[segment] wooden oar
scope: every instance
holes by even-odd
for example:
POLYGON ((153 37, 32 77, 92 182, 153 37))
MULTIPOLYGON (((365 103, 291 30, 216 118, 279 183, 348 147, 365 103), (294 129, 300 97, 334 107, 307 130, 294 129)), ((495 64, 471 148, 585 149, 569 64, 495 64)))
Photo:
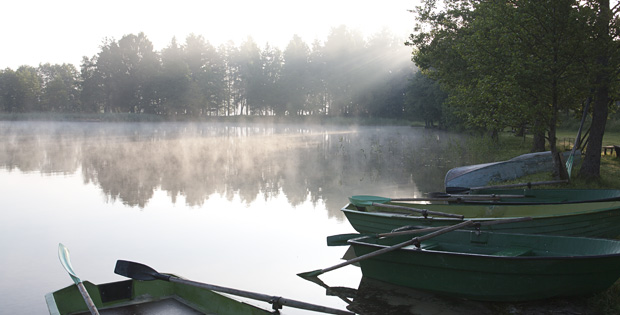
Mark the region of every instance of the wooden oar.
POLYGON ((370 206, 374 206, 383 208, 387 208, 404 210, 416 212, 421 213, 425 217, 429 214, 439 216, 449 217, 462 219, 464 216, 462 215, 447 213, 409 207, 404 206, 392 205, 381 203, 383 199, 388 199, 383 197, 376 197, 379 202, 375 202, 373 198, 371 198, 376 196, 353 196, 349 198, 350 202, 356 206, 363 206, 361 207, 370 206), (357 197, 362 197, 358 199, 357 197))
MULTIPOLYGON (((328 246, 339 246, 348 245, 348 240, 361 237, 388 237, 422 233, 435 231, 444 228, 444 226, 438 226, 436 227, 423 227, 404 230, 400 231, 372 234, 360 234, 352 233, 332 235, 327 237, 328 246)), ((509 223, 522 222, 533 220, 531 217, 519 217, 517 218, 501 219, 490 221, 474 221, 476 226, 484 226, 509 223)))
POLYGON ((304 278, 309 277, 315 277, 327 272, 352 264, 363 260, 396 250, 403 247, 414 244, 418 244, 421 242, 440 235, 448 232, 466 227, 474 224, 474 221, 466 221, 458 224, 442 228, 436 231, 420 237, 415 237, 410 240, 388 247, 363 255, 333 266, 326 268, 297 274, 299 276, 304 278))
POLYGON ((146 281, 157 280, 161 280, 188 285, 247 298, 268 302, 273 305, 273 309, 277 310, 283 306, 288 306, 313 311, 331 314, 355 314, 350 312, 332 308, 284 298, 283 297, 271 296, 263 294, 229 288, 203 283, 183 279, 169 275, 160 273, 148 266, 134 262, 122 260, 117 260, 114 272, 118 274, 132 279, 146 281))
POLYGON ((502 195, 494 194, 480 195, 458 194, 451 194, 440 192, 430 192, 427 197, 390 198, 367 195, 357 195, 350 198, 361 204, 371 202, 379 203, 383 204, 391 202, 406 201, 445 201, 452 202, 466 200, 498 200, 502 198, 524 198, 524 195, 502 195))
POLYGON ((100 315, 93 301, 89 295, 82 281, 73 270, 70 259, 69 250, 61 243, 59 243, 58 250, 58 255, 61 263, 64 268, 68 273, 74 282, 77 286, 91 314, 96 315, 100 315))
POLYGON ((447 199, 448 201, 452 201, 452 199, 456 199, 458 201, 462 200, 469 201, 477 201, 492 200, 490 201, 500 200, 503 198, 525 198, 526 196, 522 194, 518 195, 514 194, 482 194, 478 195, 462 194, 452 194, 440 192, 432 192, 428 194, 431 198, 440 199, 438 200, 447 199))
POLYGON ((569 180, 556 180, 552 181, 544 181, 523 183, 500 185, 487 186, 473 187, 446 187, 446 193, 454 194, 455 193, 460 193, 469 191, 473 190, 490 189, 498 189, 511 188, 522 187, 526 186, 530 189, 532 186, 543 185, 549 185, 569 183, 569 180))

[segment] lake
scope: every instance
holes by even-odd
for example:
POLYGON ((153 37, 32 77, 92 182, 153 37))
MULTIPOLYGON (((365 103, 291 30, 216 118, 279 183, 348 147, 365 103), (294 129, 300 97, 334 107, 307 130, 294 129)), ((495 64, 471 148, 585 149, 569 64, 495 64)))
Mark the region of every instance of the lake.
MULTIPOLYGON (((460 136, 421 128, 276 124, 196 123, 4 122, 0 122, 0 180, 2 219, 0 223, 0 250, 2 254, 0 273, 0 312, 6 314, 47 314, 44 294, 74 284, 59 262, 57 251, 60 242, 69 248, 73 267, 82 280, 101 283, 125 279, 113 273, 116 260, 121 259, 143 263, 163 272, 176 274, 192 280, 343 309, 353 300, 326 294, 328 286, 358 290, 357 305, 363 305, 366 314, 403 314, 404 310, 421 311, 442 308, 481 311, 478 304, 448 304, 428 295, 387 287, 362 278, 359 267, 349 266, 321 275, 322 284, 306 281, 295 274, 331 266, 341 262, 347 247, 326 247, 326 235, 355 232, 340 211, 350 195, 365 194, 393 197, 422 197, 426 192, 442 191, 445 171, 468 162, 459 160, 460 136), (386 301, 388 296, 401 302, 386 301)), ((285 307, 282 314, 308 314, 312 312, 285 307)), ((271 308, 266 302, 249 301, 256 305, 271 308)))

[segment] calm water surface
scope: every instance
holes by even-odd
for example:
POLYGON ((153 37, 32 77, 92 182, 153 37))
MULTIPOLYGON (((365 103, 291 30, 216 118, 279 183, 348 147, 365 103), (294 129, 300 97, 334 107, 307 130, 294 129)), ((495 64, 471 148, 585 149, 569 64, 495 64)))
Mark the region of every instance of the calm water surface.
MULTIPOLYGON (((477 305, 444 303, 423 294, 411 293, 396 302, 386 302, 381 296, 397 297, 405 291, 373 284, 363 279, 359 267, 349 266, 321 275, 322 283, 312 283, 295 275, 300 272, 324 268, 340 263, 347 247, 326 247, 325 236, 354 232, 340 211, 350 195, 365 194, 395 197, 412 197, 443 189, 443 176, 448 169, 463 164, 458 160, 459 136, 408 127, 349 127, 321 126, 164 123, 160 124, 20 122, 0 122, 0 210, 0 252, 3 258, 0 273, 0 314, 47 314, 44 294, 73 283, 56 257, 59 241, 69 248, 74 269, 83 280, 100 283, 122 280, 113 270, 116 260, 123 259, 144 263, 162 272, 174 273, 193 280, 344 309, 350 304, 361 305, 367 314, 400 314, 448 307, 445 313, 471 308, 478 312, 477 305), (338 287, 372 293, 359 295, 356 299, 326 293, 335 291, 327 287, 338 287)), ((312 314, 306 311, 285 307, 282 314, 312 314)), ((268 308, 268 303, 250 302, 268 308)))

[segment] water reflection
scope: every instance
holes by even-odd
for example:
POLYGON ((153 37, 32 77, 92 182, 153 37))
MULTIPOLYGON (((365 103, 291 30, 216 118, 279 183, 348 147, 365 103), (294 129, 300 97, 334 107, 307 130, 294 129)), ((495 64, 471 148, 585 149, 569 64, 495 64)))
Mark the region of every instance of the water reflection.
POLYGON ((339 209, 345 197, 352 194, 368 193, 394 196, 399 194, 418 195, 422 192, 442 190, 444 171, 461 163, 446 158, 446 148, 454 144, 458 137, 411 127, 349 128, 317 126, 267 125, 160 123, 107 123, 1 122, 0 127, 0 167, 10 170, 48 174, 74 174, 80 171, 85 183, 95 183, 110 201, 118 200, 129 206, 145 207, 157 189, 164 190, 174 203, 180 195, 189 206, 199 206, 215 194, 231 199, 238 195, 248 205, 257 198, 267 198, 283 193, 293 207, 309 199, 313 202, 324 201, 329 209, 339 209))
POLYGON ((489 315, 494 314, 588 314, 597 313, 588 302, 587 298, 582 297, 572 298, 559 298, 527 302, 482 302, 443 296, 399 286, 368 278, 362 276, 358 288, 330 286, 318 278, 305 279, 325 288, 325 295, 339 298, 347 304, 347 309, 361 315, 385 315, 418 314, 452 315, 469 314, 489 315))

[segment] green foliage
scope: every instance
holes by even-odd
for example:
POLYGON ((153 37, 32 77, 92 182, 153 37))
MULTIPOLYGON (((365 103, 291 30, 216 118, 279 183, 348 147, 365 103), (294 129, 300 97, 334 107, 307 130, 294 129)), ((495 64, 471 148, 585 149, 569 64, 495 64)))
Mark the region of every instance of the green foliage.
POLYGON ((422 73, 418 71, 411 81, 406 96, 406 104, 405 111, 409 117, 415 120, 419 120, 421 118, 425 123, 425 127, 434 127, 435 122, 440 122, 442 115, 442 107, 447 97, 446 93, 442 91, 438 83, 422 73))
POLYGON ((32 112, 128 113, 175 116, 290 115, 318 115, 384 118, 402 118, 407 80, 415 73, 414 68, 407 55, 409 49, 389 33, 383 32, 366 39, 356 32, 342 26, 333 29, 324 44, 315 40, 311 48, 295 35, 284 52, 268 45, 261 49, 250 37, 238 47, 231 42, 216 48, 202 37, 191 34, 180 44, 173 38, 169 46, 158 52, 144 33, 124 35, 120 40, 106 39, 95 56, 83 58, 79 73, 69 65, 43 65, 38 68, 24 67, 15 71, 8 69, 0 73, 0 110, 8 112, 32 112))

